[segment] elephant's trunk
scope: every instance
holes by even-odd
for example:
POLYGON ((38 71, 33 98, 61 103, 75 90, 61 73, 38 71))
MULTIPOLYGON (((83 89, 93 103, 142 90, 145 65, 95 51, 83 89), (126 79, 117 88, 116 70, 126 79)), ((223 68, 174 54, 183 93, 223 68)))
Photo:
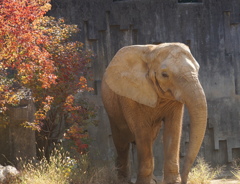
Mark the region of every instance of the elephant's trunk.
POLYGON ((207 107, 206 98, 203 90, 201 85, 197 79, 197 81, 188 83, 188 87, 186 88, 185 89, 185 93, 188 96, 184 98, 185 103, 188 109, 188 110, 190 117, 190 140, 188 150, 186 155, 184 164, 181 176, 182 178, 182 184, 188 183, 187 182, 188 174, 199 151, 203 140, 206 128, 207 120, 207 107))

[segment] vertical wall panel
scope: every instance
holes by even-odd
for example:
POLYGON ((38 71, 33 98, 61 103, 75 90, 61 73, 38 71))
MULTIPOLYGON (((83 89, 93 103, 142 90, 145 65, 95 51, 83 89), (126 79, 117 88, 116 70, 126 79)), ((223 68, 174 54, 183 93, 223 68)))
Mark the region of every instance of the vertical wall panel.
MULTIPOLYGON (((240 5, 239 0, 206 0, 201 3, 180 3, 176 0, 129 0, 122 1, 102 0, 53 0, 53 9, 50 14, 57 17, 64 17, 72 23, 78 24, 82 31, 79 35, 78 39, 85 43, 86 47, 92 49, 96 56, 95 60, 93 64, 95 85, 98 92, 91 96, 100 108, 99 113, 99 126, 91 129, 92 135, 95 139, 94 145, 101 153, 100 155, 107 159, 113 157, 114 149, 111 139, 111 135, 106 114, 102 105, 99 90, 103 73, 111 59, 118 50, 125 45, 170 42, 182 42, 188 44, 193 54, 201 66, 199 76, 206 93, 209 107, 208 126, 204 142, 201 149, 200 154, 213 164, 225 164, 239 157, 240 141, 240 71, 240 51, 239 47, 240 43, 240 5)), ((181 154, 181 158, 184 157, 189 137, 188 131, 189 127, 189 119, 186 114, 183 129, 181 154)), ((161 135, 155 145, 156 165, 156 172, 161 172, 162 164, 161 135)))

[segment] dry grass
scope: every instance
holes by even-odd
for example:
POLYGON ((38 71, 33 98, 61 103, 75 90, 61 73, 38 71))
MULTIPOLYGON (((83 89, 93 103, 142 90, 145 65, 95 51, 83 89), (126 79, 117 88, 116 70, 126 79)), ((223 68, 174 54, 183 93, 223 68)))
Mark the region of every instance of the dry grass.
POLYGON ((232 174, 236 177, 236 179, 240 181, 240 159, 236 160, 233 162, 233 168, 232 166, 233 170, 232 172, 231 170, 232 174))
POLYGON ((125 184, 123 183, 118 181, 117 174, 115 166, 111 163, 99 162, 101 163, 91 163, 91 161, 89 159, 88 155, 85 155, 80 161, 79 159, 79 163, 81 166, 74 169, 72 173, 71 178, 72 183, 77 184, 81 183, 82 184, 125 184))
POLYGON ((44 157, 41 161, 35 162, 31 161, 27 163, 22 163, 22 169, 21 169, 19 177, 15 179, 12 183, 17 184, 28 184, 32 183, 37 184, 44 184, 48 183, 59 184, 67 184, 72 170, 74 166, 74 160, 71 160, 68 156, 66 151, 65 153, 62 149, 58 150, 56 148, 51 156, 49 161, 45 158, 44 157))
POLYGON ((223 170, 223 167, 212 168, 208 163, 206 163, 204 159, 200 157, 196 159, 196 164, 192 169, 190 173, 189 172, 188 184, 209 184, 211 181, 212 180, 220 175, 223 170))
MULTIPOLYGON (((61 149, 59 150, 55 150, 51 156, 49 162, 45 159, 35 163, 34 162, 24 163, 21 171, 19 176, 8 183, 11 184, 44 184, 48 183, 55 184, 128 184, 117 180, 117 176, 116 169, 113 162, 108 163, 104 162, 97 163, 92 161, 87 154, 85 155, 80 155, 77 157, 71 158, 68 153, 61 149)), ((221 174, 223 167, 212 168, 209 164, 205 162, 203 158, 198 158, 195 165, 189 174, 188 184, 210 184, 212 180, 221 174)), ((235 164, 234 171, 231 172, 240 180, 240 165, 235 164)))
POLYGON ((56 184, 125 184, 122 182, 118 181, 117 177, 116 170, 113 163, 94 163, 90 160, 88 155, 79 155, 78 158, 73 159, 69 157, 69 154, 61 149, 59 150, 56 149, 50 157, 50 159, 48 162, 45 158, 38 162, 34 163, 35 162, 24 163, 20 172, 20 175, 16 178, 15 178, 8 182, 10 184, 49 184, 47 183, 56 184))

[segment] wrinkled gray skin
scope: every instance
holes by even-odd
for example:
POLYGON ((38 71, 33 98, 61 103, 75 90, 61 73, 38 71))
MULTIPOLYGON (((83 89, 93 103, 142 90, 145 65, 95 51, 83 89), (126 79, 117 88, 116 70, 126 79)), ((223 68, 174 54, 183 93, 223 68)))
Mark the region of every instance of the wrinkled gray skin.
POLYGON ((117 165, 119 178, 128 182, 130 177, 129 168, 129 147, 131 142, 136 142, 138 161, 138 172, 136 184, 150 184, 153 174, 154 167, 153 152, 153 143, 163 123, 164 125, 163 141, 164 143, 164 173, 163 184, 186 184, 189 171, 198 153, 205 133, 207 116, 207 106, 204 92, 198 78, 199 65, 191 54, 189 48, 183 44, 179 43, 167 43, 158 45, 138 45, 125 47, 120 50, 114 57, 107 68, 102 81, 102 99, 110 121, 113 139, 117 152, 117 165), (184 104, 188 109, 191 121, 190 124, 190 140, 181 175, 179 169, 179 154, 184 104))

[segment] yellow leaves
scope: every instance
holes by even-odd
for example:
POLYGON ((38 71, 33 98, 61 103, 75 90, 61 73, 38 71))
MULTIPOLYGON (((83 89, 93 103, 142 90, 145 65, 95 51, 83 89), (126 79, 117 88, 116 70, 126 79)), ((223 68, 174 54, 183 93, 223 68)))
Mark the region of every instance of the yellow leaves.
POLYGON ((67 97, 63 106, 64 106, 65 111, 69 111, 68 112, 72 111, 76 111, 81 109, 81 106, 78 106, 74 105, 74 101, 75 99, 73 95, 71 95, 67 96, 67 97))
POLYGON ((50 105, 46 104, 43 106, 43 110, 46 112, 47 112, 51 109, 50 105))
POLYGON ((5 110, 6 110, 6 106, 5 108, 4 105, 7 104, 15 106, 19 104, 22 96, 21 93, 16 92, 12 91, 6 91, 5 88, 7 88, 3 85, 0 86, 1 90, 1 104, 2 108, 0 109, 5 110))
POLYGON ((20 96, 17 94, 15 93, 10 96, 9 97, 8 99, 7 97, 7 103, 16 106, 14 105, 18 105, 20 101, 20 96))
POLYGON ((28 82, 27 77, 25 76, 21 76, 22 85, 23 84, 27 84, 28 82))
POLYGON ((78 84, 80 87, 80 92, 84 90, 88 91, 92 91, 94 89, 90 87, 88 87, 87 83, 87 79, 83 76, 82 75, 79 79, 79 83, 78 84))
POLYGON ((51 9, 50 0, 14 0, 16 1, 8 0, 3 0, 0 13, 0 59, 3 63, 4 67, 13 68, 18 71, 18 78, 22 84, 26 85, 30 85, 35 82, 42 82, 45 88, 49 87, 51 84, 55 82, 54 75, 54 63, 51 59, 51 54, 43 47, 50 42, 44 31, 39 29, 37 25, 39 21, 47 11, 51 9), (37 77, 40 80, 36 81, 37 77))
MULTIPOLYGON (((50 96, 47 96, 44 100, 43 102, 42 100, 43 107, 37 110, 35 114, 35 117, 36 119, 34 123, 35 123, 36 127, 38 127, 39 123, 47 118, 47 113, 50 109, 51 111, 51 106, 54 100, 54 97, 50 96)), ((33 123, 32 125, 34 125, 33 123)))
POLYGON ((45 115, 51 108, 51 104, 53 103, 54 99, 54 97, 50 96, 48 96, 44 99, 46 100, 41 103, 45 106, 43 106, 43 111, 45 115))
POLYGON ((5 85, 0 85, 0 92, 4 92, 5 85))
POLYGON ((46 12, 52 9, 50 8, 52 7, 50 3, 47 3, 45 4, 44 5, 40 7, 40 9, 46 12))
POLYGON ((44 120, 46 117, 46 112, 42 110, 39 110, 35 113, 35 117, 37 121, 35 122, 38 123, 38 121, 44 120))
MULTIPOLYGON (((87 65, 91 60, 91 56, 90 52, 85 51, 81 42, 69 41, 71 36, 79 31, 77 25, 71 25, 65 24, 64 19, 56 19, 52 17, 43 16, 47 11, 51 9, 50 0, 3 0, 4 3, 8 3, 10 6, 2 11, 0 3, 0 49, 0 71, 0 78, 2 71, 11 70, 15 71, 11 77, 15 80, 16 84, 31 89, 37 109, 35 116, 37 125, 26 123, 25 126, 35 127, 46 123, 50 121, 48 115, 54 111, 53 109, 57 109, 58 113, 67 117, 67 121, 71 123, 76 122, 80 124, 89 119, 90 110, 79 105, 74 102, 74 95, 79 91, 89 91, 93 89, 87 86, 87 80, 84 76, 88 75, 89 69, 87 65)), ((6 90, 4 85, 10 88, 14 88, 12 84, 8 85, 4 84, 0 83, 0 91, 9 96, 2 97, 8 99, 5 102, 16 104, 21 100, 17 94, 9 94, 6 90)), ((7 79, 8 74, 4 74, 7 79)))
POLYGON ((54 98, 55 97, 49 96, 48 96, 45 98, 47 103, 50 104, 53 102, 54 98))
POLYGON ((72 95, 70 95, 66 98, 65 105, 71 104, 71 106, 74 102, 74 96, 72 95))
POLYGON ((26 128, 29 128, 35 131, 40 131, 40 128, 38 123, 34 122, 29 122, 25 121, 27 122, 23 122, 21 125, 26 128))
POLYGON ((72 34, 74 34, 78 32, 79 30, 77 26, 78 25, 68 25, 64 23, 64 19, 58 19, 58 20, 53 17, 48 17, 46 16, 34 22, 35 27, 40 30, 43 30, 45 35, 46 35, 49 37, 51 37, 50 44, 53 45, 59 44, 72 36, 72 34))

